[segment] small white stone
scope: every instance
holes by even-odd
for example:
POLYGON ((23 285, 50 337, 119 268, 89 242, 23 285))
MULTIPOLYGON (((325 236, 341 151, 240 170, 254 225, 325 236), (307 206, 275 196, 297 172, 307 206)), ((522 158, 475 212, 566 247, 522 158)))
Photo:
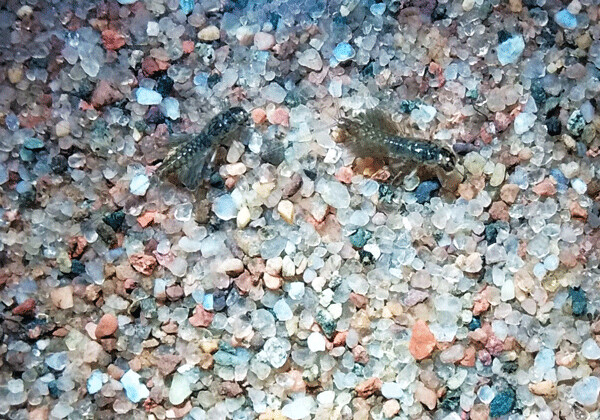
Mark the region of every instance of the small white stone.
POLYGON ((236 258, 228 258, 223 260, 219 267, 219 272, 227 274, 231 276, 233 275, 237 275, 241 274, 244 270, 244 265, 242 261, 236 258))
POLYGON ((25 5, 21 7, 20 7, 17 12, 17 16, 21 19, 22 19, 29 16, 33 13, 33 10, 31 6, 25 5))
POLYGON ((252 28, 249 26, 240 26, 236 31, 236 38, 240 44, 246 46, 250 45, 253 41, 254 36, 254 32, 252 28))
POLYGON ((232 219, 237 218, 238 211, 237 206, 234 200, 230 194, 224 194, 214 200, 213 207, 213 211, 217 217, 223 220, 228 220, 232 219))
POLYGON ((600 359, 600 347, 596 341, 592 338, 589 338, 583 343, 581 353, 586 359, 592 360, 596 360, 600 359))
POLYGON ((590 406, 594 405, 597 401, 600 391, 600 379, 594 376, 590 376, 580 380, 573 385, 571 393, 574 399, 581 404, 585 406, 590 406))
POLYGON ((136 90, 136 98, 137 102, 141 105, 157 105, 161 103, 162 99, 162 95, 155 91, 144 87, 141 87, 136 90))
POLYGON ((198 35, 198 39, 205 42, 210 42, 218 40, 220 37, 220 30, 216 26, 212 25, 206 27, 199 31, 198 35))
POLYGON ((324 391, 318 394, 317 396, 317 400, 320 405, 326 407, 331 407, 333 404, 335 397, 335 392, 330 390, 331 391, 324 391))
POLYGON ((321 71, 323 64, 322 59, 318 51, 314 48, 310 48, 305 51, 299 55, 298 59, 298 63, 303 66, 315 71, 321 71))
POLYGON ((295 276, 295 265, 293 261, 290 257, 286 255, 283 259, 282 264, 282 268, 281 273, 284 278, 290 278, 294 276, 295 276))
POLYGON ((254 37, 254 45, 257 49, 262 50, 267 50, 275 45, 275 37, 271 34, 263 32, 257 32, 254 37))
POLYGON ((265 266, 265 271, 270 274, 275 276, 279 276, 281 273, 283 262, 283 261, 281 257, 275 257, 267 260, 265 266))
POLYGON ((62 309, 68 309, 73 307, 73 286, 66 286, 65 287, 57 288, 51 290, 50 295, 52 302, 57 308, 62 309))
POLYGON ((180 115, 180 107, 179 102, 174 98, 168 97, 163 99, 160 105, 160 108, 163 114, 170 119, 175 120, 179 119, 180 115))
POLYGON ((277 209, 279 213, 283 220, 284 220, 288 223, 293 224, 294 212, 294 207, 292 202, 288 200, 282 200, 278 205, 277 209))
POLYGON ((237 215, 237 220, 236 220, 238 228, 245 228, 249 223, 251 219, 250 211, 249 211, 248 207, 244 206, 242 206, 239 211, 237 215))
POLYGON ((505 165, 501 163, 497 163, 494 167, 494 169, 490 179, 490 185, 494 187, 500 186, 503 182, 505 177, 506 169, 505 165))
POLYGON ((479 176, 483 174, 483 168, 486 164, 486 160, 477 152, 470 152, 465 156, 464 161, 464 165, 467 170, 475 176, 479 176))
POLYGON ((291 419, 292 420, 298 420, 303 419, 310 416, 311 412, 315 405, 315 403, 312 397, 301 397, 288 404, 283 407, 281 413, 282 415, 291 419))
POLYGON ((401 386, 401 385, 395 382, 384 382, 381 388, 381 392, 384 397, 389 399, 393 398, 398 399, 402 398, 404 395, 404 391, 401 386))
POLYGON ((70 125, 69 121, 64 120, 60 120, 56 125, 55 130, 57 137, 63 137, 67 136, 70 132, 70 125))
POLYGON ((174 405, 178 405, 182 403, 191 395, 192 391, 190 387, 190 383, 186 377, 178 373, 175 373, 171 385, 169 392, 169 402, 174 405))
POLYGON ((147 23, 147 27, 146 32, 148 36, 158 36, 159 34, 159 26, 158 22, 150 21, 147 23))
POLYGON ((135 195, 140 196, 144 196, 150 184, 149 180, 147 176, 143 174, 138 174, 131 179, 130 186, 130 192, 135 195))
POLYGON ((328 310, 334 319, 338 319, 341 317, 343 309, 341 304, 337 303, 332 303, 334 304, 329 305, 328 310))
POLYGON ((309 335, 307 342, 309 349, 313 352, 325 351, 326 346, 326 342, 324 336, 318 332, 314 332, 309 335))

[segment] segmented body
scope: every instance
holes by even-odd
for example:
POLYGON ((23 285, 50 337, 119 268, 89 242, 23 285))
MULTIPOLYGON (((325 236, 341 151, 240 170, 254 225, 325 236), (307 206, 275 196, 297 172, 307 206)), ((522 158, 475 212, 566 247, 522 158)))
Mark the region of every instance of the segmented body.
POLYGON ((243 109, 239 107, 233 107, 215 116, 199 134, 175 147, 167 156, 157 171, 157 174, 162 177, 176 174, 180 182, 187 187, 192 189, 198 186, 202 176, 202 173, 206 166, 210 157, 214 151, 214 147, 220 144, 228 135, 241 126, 246 124, 249 119, 249 114, 243 109))
POLYGON ((389 152, 389 157, 399 159, 404 159, 411 160, 418 163, 427 164, 439 165, 448 170, 452 170, 454 165, 454 155, 448 149, 425 140, 413 138, 396 136, 389 136, 384 139, 383 143, 387 148, 389 152))
POLYGON ((387 114, 379 110, 371 110, 355 118, 343 118, 339 126, 342 143, 347 143, 358 157, 369 157, 411 161, 418 164, 431 165, 438 165, 446 171, 454 170, 456 159, 455 154, 447 147, 425 139, 401 136, 398 127, 387 114))

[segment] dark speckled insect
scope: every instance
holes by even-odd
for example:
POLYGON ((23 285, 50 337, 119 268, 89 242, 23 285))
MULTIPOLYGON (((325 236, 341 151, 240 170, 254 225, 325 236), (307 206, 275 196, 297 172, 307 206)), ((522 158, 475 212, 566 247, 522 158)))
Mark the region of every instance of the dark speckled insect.
POLYGON ((249 120, 249 113, 240 107, 232 107, 214 117, 199 134, 188 140, 180 143, 169 152, 156 173, 160 178, 175 175, 182 184, 188 188, 193 189, 197 188, 202 178, 203 172, 207 166, 216 146, 220 145, 232 133, 239 128, 248 124, 249 120))
POLYGON ((457 157, 449 147, 427 139, 410 137, 401 135, 398 125, 383 111, 376 109, 371 110, 352 118, 340 118, 338 126, 338 141, 347 144, 357 157, 365 157, 378 158, 388 162, 393 161, 401 165, 399 172, 392 180, 396 180, 411 163, 416 166, 427 166, 446 173, 450 173, 456 169, 457 157))
POLYGON ((447 171, 455 170, 456 156, 452 150, 447 147, 425 139, 401 136, 398 127, 387 114, 379 110, 371 110, 354 118, 342 118, 339 127, 342 142, 346 142, 357 156, 366 156, 378 158, 387 158, 411 161, 417 164, 437 165, 447 171))

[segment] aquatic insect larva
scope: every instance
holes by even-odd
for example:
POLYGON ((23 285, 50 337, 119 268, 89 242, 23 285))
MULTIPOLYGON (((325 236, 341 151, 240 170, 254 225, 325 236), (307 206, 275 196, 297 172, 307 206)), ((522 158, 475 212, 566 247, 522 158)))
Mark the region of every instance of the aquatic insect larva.
POLYGON ((240 107, 232 107, 214 117, 200 133, 192 138, 174 147, 168 154, 157 171, 157 175, 163 177, 169 176, 174 174, 183 185, 191 189, 197 188, 200 182, 203 171, 209 162, 208 161, 212 155, 216 146, 220 145, 230 134, 240 127, 247 124, 249 120, 249 113, 240 107))
POLYGON ((354 118, 341 118, 338 127, 339 140, 348 145, 357 157, 366 157, 379 158, 385 160, 395 160, 412 162, 418 165, 430 165, 439 167, 447 172, 454 171, 456 164, 456 155, 447 147, 425 139, 401 136, 396 123, 392 121, 390 117, 381 110, 370 110, 354 118))

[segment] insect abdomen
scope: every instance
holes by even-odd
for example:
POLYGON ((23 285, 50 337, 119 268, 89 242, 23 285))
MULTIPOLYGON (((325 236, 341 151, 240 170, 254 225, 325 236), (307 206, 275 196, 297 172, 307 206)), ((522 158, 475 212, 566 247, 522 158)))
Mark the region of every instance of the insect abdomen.
POLYGON ((418 139, 395 136, 389 136, 384 141, 391 158, 407 159, 422 163, 430 163, 439 161, 440 147, 427 141, 418 139))

